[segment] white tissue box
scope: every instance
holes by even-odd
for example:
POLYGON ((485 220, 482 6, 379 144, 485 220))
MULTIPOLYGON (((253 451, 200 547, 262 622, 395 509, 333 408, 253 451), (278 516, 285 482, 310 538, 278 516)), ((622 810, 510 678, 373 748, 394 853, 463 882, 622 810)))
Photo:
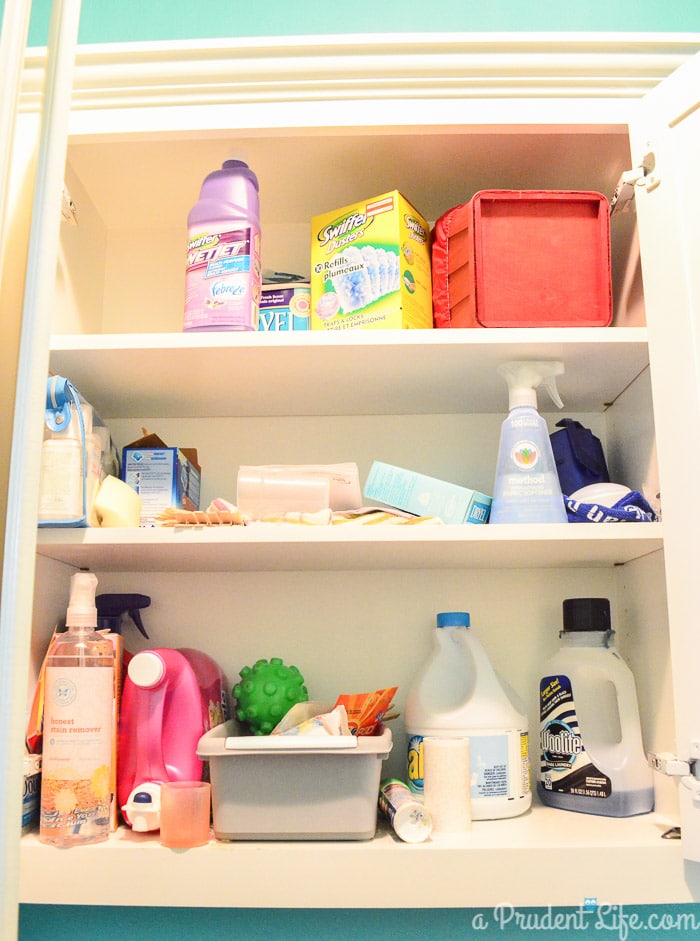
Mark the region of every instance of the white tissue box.
POLYGON ((393 749, 391 731, 387 729, 380 736, 359 736, 356 747, 332 750, 327 742, 316 748, 305 747, 296 749, 287 745, 282 749, 266 748, 260 736, 248 737, 257 741, 247 750, 241 746, 234 750, 226 748, 226 739, 236 735, 240 729, 234 719, 210 729, 198 742, 197 757, 209 762, 212 796, 214 834, 218 840, 369 840, 375 835, 377 822, 377 805, 382 763, 393 749))

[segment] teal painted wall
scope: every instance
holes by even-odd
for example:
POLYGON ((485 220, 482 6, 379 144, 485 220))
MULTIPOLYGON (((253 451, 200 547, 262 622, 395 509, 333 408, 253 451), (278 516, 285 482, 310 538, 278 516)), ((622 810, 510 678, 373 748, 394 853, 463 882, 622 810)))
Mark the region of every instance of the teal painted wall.
MULTIPOLYGON (((155 0, 82 0, 80 43, 311 34, 523 31, 700 32, 700 3, 696 0, 598 0, 567 4, 557 0, 489 0, 444 0, 432 4, 417 0, 354 0, 346 5, 316 0, 260 0, 246 5, 240 0, 168 0, 162 3, 155 0)), ((406 941, 429 938, 433 941, 456 941, 476 936, 512 941, 545 933, 558 937, 552 919, 558 914, 546 909, 526 909, 513 913, 508 923, 499 922, 495 911, 467 909, 424 911, 387 910, 321 911, 89 908, 78 906, 22 906, 20 910, 20 941, 164 941, 171 938, 248 938, 266 941, 406 941)), ((682 941, 694 938, 700 925, 700 905, 622 908, 603 917, 594 912, 556 911, 568 920, 568 938, 633 937, 628 919, 635 918, 647 937, 670 937, 682 941)), ((50 0, 33 0, 29 44, 45 45, 47 36, 50 0)), ((235 873, 221 873, 224 879, 235 879, 235 873)), ((157 895, 157 872, 153 892, 157 895)))
MULTIPOLYGON (((81 43, 169 39, 389 32, 510 31, 700 31, 700 3, 696 0, 582 0, 576 3, 556 0, 439 0, 428 3, 423 0, 354 0, 350 3, 335 3, 330 0, 227 0, 169 0, 163 3, 156 0, 83 0, 80 35, 81 43)), ((45 45, 51 0, 33 0, 30 30, 30 45, 45 45)))
POLYGON ((472 941, 480 938, 486 941, 522 941, 547 936, 556 941, 593 941, 627 941, 644 938, 648 941, 696 941, 700 927, 700 906, 684 905, 623 907, 616 905, 586 908, 582 905, 578 908, 558 908, 516 909, 505 905, 500 909, 438 910, 342 911, 277 910, 135 909, 112 908, 99 910, 71 906, 59 907, 23 906, 19 933, 22 941, 75 941, 82 938, 92 941, 162 941, 174 938, 215 941, 472 941))

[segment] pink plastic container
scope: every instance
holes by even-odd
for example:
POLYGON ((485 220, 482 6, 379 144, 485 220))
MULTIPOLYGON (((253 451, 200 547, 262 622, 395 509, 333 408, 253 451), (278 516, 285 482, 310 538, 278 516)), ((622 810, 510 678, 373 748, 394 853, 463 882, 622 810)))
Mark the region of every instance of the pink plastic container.
POLYGON ((219 666, 203 652, 186 648, 158 648, 135 654, 129 664, 122 695, 119 725, 117 771, 117 797, 125 821, 139 830, 159 829, 158 785, 165 782, 202 780, 204 764, 197 756, 197 743, 204 733, 227 718, 227 681, 219 666), (137 815, 124 810, 125 805, 135 806, 133 800, 145 802, 144 813, 138 813, 138 825, 130 818, 137 815))

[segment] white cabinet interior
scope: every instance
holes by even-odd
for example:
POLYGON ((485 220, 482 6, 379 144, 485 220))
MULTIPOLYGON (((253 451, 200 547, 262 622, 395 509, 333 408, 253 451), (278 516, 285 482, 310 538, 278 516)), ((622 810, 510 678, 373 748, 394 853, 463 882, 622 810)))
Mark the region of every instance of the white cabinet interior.
MULTIPOLYGON (((93 131, 85 115, 75 116, 65 178, 77 208, 78 226, 64 225, 58 272, 50 369, 68 376, 101 413, 121 447, 147 427, 169 443, 198 448, 203 471, 203 505, 217 495, 234 501, 238 464, 357 461, 363 479, 375 458, 490 492, 506 391, 494 367, 515 356, 563 359, 567 370, 559 385, 567 416, 583 420, 603 440, 613 479, 656 493, 655 431, 646 328, 633 212, 612 219, 615 320, 611 329, 454 331, 303 336, 181 335, 186 217, 203 177, 230 155, 246 159, 260 177, 264 267, 308 274, 311 216, 398 187, 430 221, 483 188, 598 190, 609 196, 632 158, 621 106, 616 120, 600 122, 592 102, 588 121, 565 122, 562 107, 542 107, 542 121, 522 120, 518 102, 495 102, 492 118, 475 120, 468 102, 456 102, 450 119, 437 122, 429 101, 418 101, 411 122, 344 120, 340 103, 319 125, 291 126, 282 105, 267 114, 267 123, 218 127, 215 108, 195 122, 181 113, 157 114, 153 128, 141 114, 116 116, 113 130, 93 131)), ((37 585, 32 644, 34 673, 54 623, 64 613, 69 577, 77 565, 95 570, 101 591, 139 591, 153 596, 145 617, 152 645, 200 647, 221 662, 232 686, 242 665, 276 655, 299 666, 314 699, 397 684, 400 710, 413 675, 426 654, 436 611, 464 608, 496 666, 528 704, 533 764, 537 756, 537 668, 557 645, 562 599, 576 595, 609 596, 620 649, 636 674, 647 749, 673 748, 673 718, 663 556, 663 523, 620 527, 453 527, 345 533, 318 531, 41 531, 38 536, 37 585)), ((148 839, 121 830, 105 846, 76 850, 57 868, 54 852, 29 835, 21 843, 22 900, 81 903, 80 874, 100 868, 100 887, 91 889, 91 901, 104 904, 332 906, 352 905, 479 906, 499 903, 579 905, 586 896, 622 903, 690 900, 679 843, 661 836, 678 819, 675 786, 657 775, 657 811, 648 817, 611 821, 541 808, 509 821, 481 822, 460 842, 407 847, 382 828, 370 844, 217 844, 177 857, 148 839), (552 885, 551 860, 570 854, 577 868, 576 883, 552 885), (258 867, 270 865, 286 872, 278 894, 265 892, 258 867), (500 877, 507 866, 516 884, 504 888, 500 877)), ((387 772, 402 774, 403 724, 398 718, 387 772)), ((130 634, 133 650, 149 644, 130 634)))

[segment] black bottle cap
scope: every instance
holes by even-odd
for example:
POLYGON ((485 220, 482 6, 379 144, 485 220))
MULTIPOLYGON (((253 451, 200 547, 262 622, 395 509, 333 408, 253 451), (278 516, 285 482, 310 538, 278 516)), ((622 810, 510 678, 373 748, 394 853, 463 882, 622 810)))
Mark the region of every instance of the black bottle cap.
POLYGON ((565 632, 597 631, 606 632, 611 630, 611 622, 610 603, 607 598, 572 598, 563 601, 563 623, 565 632))

